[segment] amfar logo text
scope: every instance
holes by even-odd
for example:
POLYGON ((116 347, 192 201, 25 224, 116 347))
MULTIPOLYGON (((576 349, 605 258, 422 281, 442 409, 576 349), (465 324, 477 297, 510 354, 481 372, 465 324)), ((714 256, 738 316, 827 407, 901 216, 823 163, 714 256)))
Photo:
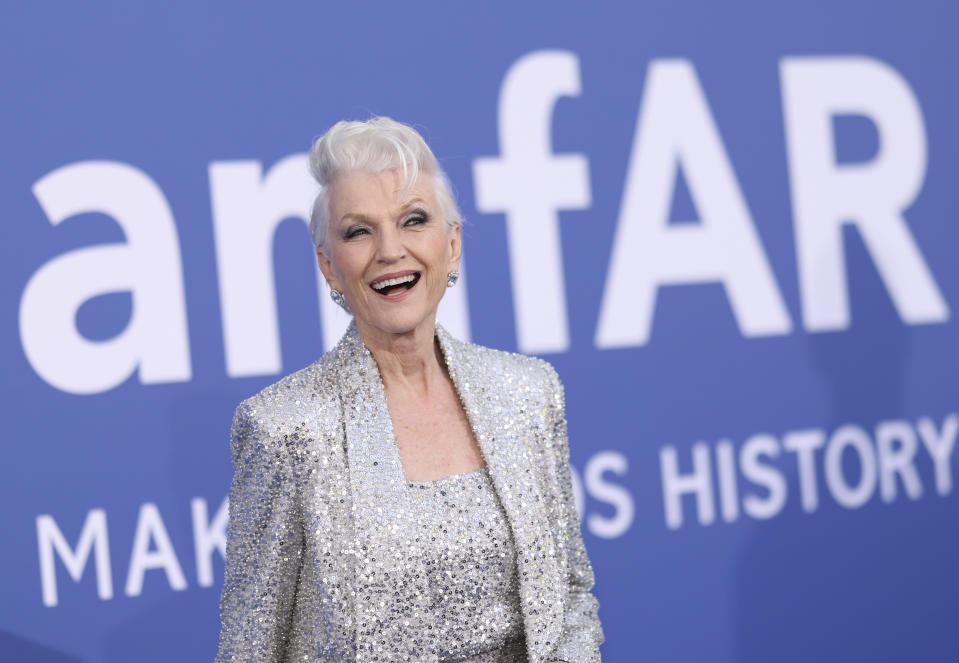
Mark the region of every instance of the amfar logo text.
MULTIPOLYGON (((927 166, 927 141, 920 105, 905 79, 886 64, 865 57, 785 57, 779 65, 803 329, 812 333, 846 329, 851 322, 842 232, 844 224, 855 225, 902 321, 909 325, 945 322, 950 310, 902 214, 921 190, 927 166), (879 152, 869 163, 839 164, 835 157, 832 118, 846 113, 869 117, 879 134, 879 152)), ((746 337, 787 335, 794 326, 691 61, 653 59, 648 69, 595 336, 597 349, 635 347, 649 342, 658 288, 686 284, 722 283, 739 330, 746 337), (669 205, 680 166, 700 216, 695 224, 668 224, 669 205)), ((89 160, 63 166, 38 179, 32 190, 53 226, 84 213, 101 213, 113 218, 125 234, 126 242, 91 246, 67 252, 42 265, 27 282, 20 304, 19 323, 22 346, 32 367, 49 385, 74 394, 95 394, 118 386, 136 370, 142 384, 189 381, 192 373, 179 239, 172 211, 160 187, 146 174, 128 163, 89 160), (107 341, 89 341, 75 327, 77 308, 94 296, 121 290, 132 293, 132 316, 123 331, 107 341)), ((506 214, 518 349, 530 353, 559 353, 570 349, 558 212, 591 207, 588 157, 584 154, 553 154, 550 141, 553 106, 560 97, 580 95, 579 61, 575 53, 543 50, 521 57, 506 73, 498 100, 500 156, 476 158, 472 167, 478 212, 506 214)), ((316 191, 303 154, 283 158, 266 172, 258 161, 221 161, 208 165, 227 374, 232 377, 276 374, 282 370, 271 248, 272 237, 281 220, 304 216, 316 191)), ((439 314, 453 334, 470 339, 466 283, 445 298, 439 314)), ((322 338, 328 348, 338 339, 348 320, 324 295, 320 304, 322 338)))

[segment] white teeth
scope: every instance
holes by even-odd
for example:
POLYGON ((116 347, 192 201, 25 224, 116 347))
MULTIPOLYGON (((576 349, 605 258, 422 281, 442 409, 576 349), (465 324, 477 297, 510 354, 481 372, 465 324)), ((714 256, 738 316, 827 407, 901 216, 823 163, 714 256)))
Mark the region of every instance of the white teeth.
POLYGON ((415 274, 411 274, 402 276, 375 282, 371 284, 374 289, 381 290, 388 287, 413 281, 415 278, 415 274))

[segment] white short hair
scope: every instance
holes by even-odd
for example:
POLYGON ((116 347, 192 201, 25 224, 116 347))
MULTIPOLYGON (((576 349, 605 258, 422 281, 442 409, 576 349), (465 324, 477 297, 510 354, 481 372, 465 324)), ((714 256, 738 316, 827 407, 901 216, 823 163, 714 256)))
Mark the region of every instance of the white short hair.
POLYGON ((424 173, 432 178, 442 214, 451 228, 462 225, 462 218, 455 201, 448 178, 424 140, 412 127, 380 115, 365 121, 340 121, 314 142, 309 157, 311 172, 322 188, 314 201, 310 218, 310 232, 317 248, 325 245, 330 213, 328 193, 329 186, 339 177, 355 171, 378 173, 391 170, 402 170, 406 188, 413 186, 419 174, 424 173))

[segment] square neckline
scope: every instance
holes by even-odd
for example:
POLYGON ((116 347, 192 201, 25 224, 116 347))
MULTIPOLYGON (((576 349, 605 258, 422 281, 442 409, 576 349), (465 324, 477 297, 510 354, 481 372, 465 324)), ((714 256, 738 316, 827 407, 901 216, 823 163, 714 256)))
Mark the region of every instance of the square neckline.
POLYGON ((483 474, 489 475, 489 464, 485 464, 478 468, 464 472, 450 475, 436 479, 422 480, 415 480, 405 479, 406 484, 411 487, 427 487, 447 483, 454 482, 461 479, 465 479, 474 475, 483 474))

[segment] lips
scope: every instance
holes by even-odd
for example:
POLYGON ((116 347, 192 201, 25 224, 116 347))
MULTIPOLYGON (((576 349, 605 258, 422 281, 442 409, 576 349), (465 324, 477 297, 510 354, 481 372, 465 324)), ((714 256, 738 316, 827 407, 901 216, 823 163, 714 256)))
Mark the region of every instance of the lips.
POLYGON ((404 293, 412 289, 418 282, 420 278, 420 273, 413 271, 407 271, 384 275, 371 282, 370 286, 376 293, 386 297, 395 297, 404 293))

